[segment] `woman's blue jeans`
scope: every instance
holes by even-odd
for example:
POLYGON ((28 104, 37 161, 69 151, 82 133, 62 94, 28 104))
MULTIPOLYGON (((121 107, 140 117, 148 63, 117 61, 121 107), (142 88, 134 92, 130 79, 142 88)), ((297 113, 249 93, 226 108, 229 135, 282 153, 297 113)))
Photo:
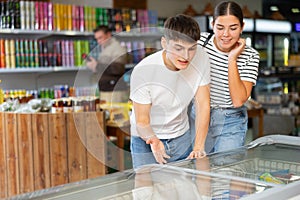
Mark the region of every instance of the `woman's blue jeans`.
MULTIPOLYGON (((236 148, 243 146, 245 142, 245 138, 248 126, 248 121, 247 108, 244 106, 237 108, 211 108, 210 115, 210 120, 209 129, 206 140, 205 145, 205 149, 206 153, 211 153, 228 150, 236 148)), ((193 105, 189 113, 189 117, 191 134, 193 139, 195 138, 195 109, 193 105)))

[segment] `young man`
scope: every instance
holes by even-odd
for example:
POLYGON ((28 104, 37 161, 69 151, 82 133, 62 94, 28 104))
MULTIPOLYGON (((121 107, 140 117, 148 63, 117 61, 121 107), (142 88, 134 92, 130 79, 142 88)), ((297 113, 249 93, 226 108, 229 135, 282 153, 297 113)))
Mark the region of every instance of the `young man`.
POLYGON ((207 55, 201 47, 196 45, 200 35, 200 29, 196 21, 192 18, 181 14, 167 19, 164 25, 164 35, 161 39, 161 44, 163 49, 143 59, 134 69, 131 76, 130 91, 130 98, 133 102, 133 111, 131 117, 131 151, 133 164, 133 168, 137 168, 142 165, 154 163, 158 163, 162 164, 188 158, 195 158, 205 156, 204 145, 209 123, 210 104, 209 97, 210 68, 209 59, 207 55), (197 110, 197 131, 194 145, 192 145, 192 140, 190 132, 187 111, 189 105, 194 97, 197 110))
POLYGON ((121 46, 120 42, 113 37, 111 31, 108 26, 100 25, 94 31, 94 36, 97 42, 101 49, 100 55, 97 60, 91 56, 89 56, 86 63, 88 68, 99 75, 99 81, 100 99, 109 102, 124 102, 128 101, 128 99, 125 82, 123 80, 123 76, 125 72, 126 57, 127 53, 126 49, 121 46))

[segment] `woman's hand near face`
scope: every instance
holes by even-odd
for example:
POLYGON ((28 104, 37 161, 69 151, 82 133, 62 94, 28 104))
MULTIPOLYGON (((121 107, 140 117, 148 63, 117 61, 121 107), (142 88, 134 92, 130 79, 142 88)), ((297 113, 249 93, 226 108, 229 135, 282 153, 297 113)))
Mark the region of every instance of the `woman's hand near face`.
POLYGON ((253 83, 246 81, 242 81, 239 74, 237 63, 237 59, 238 57, 244 49, 245 47, 245 39, 240 38, 233 49, 230 52, 228 56, 228 78, 229 88, 230 94, 232 101, 234 107, 239 107, 243 105, 246 102, 250 95, 252 90, 253 83))
POLYGON ((228 61, 236 61, 238 57, 244 49, 246 44, 245 39, 241 38, 240 38, 232 49, 229 53, 228 57, 228 61))

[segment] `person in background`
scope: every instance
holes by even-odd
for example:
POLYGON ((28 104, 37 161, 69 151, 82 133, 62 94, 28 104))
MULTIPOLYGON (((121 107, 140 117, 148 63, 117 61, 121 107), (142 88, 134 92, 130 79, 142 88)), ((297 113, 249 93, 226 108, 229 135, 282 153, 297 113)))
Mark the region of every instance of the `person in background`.
POLYGON ((197 43, 200 37, 200 30, 199 26, 195 20, 188 16, 180 14, 169 18, 165 21, 164 28, 164 34, 161 39, 162 50, 148 56, 135 66, 132 72, 130 88, 130 98, 133 103, 133 110, 130 117, 131 127, 131 151, 133 167, 135 169, 143 165, 156 163, 163 164, 188 158, 196 158, 205 156, 204 148, 204 144, 208 128, 210 107, 209 98, 209 86, 210 78, 209 59, 206 53, 197 43), (195 96, 197 130, 195 144, 193 148, 189 127, 187 110, 189 105, 195 96))
MULTIPOLYGON (((213 33, 202 32, 200 37, 199 44, 204 47, 209 55, 211 62, 211 76, 210 99, 211 113, 209 130, 206 141, 205 150, 208 153, 223 151, 239 147, 244 145, 248 122, 247 109, 244 104, 251 95, 252 88, 256 83, 258 73, 259 59, 259 55, 257 51, 251 47, 245 44, 245 40, 241 38, 242 31, 244 26, 242 9, 238 4, 232 1, 222 1, 215 7, 212 24, 213 29, 213 33)), ((195 109, 193 105, 190 114, 190 123, 194 133, 195 109)))
POLYGON ((126 58, 127 52, 125 48, 121 46, 119 42, 116 38, 112 36, 112 33, 108 26, 100 25, 94 31, 94 37, 100 47, 100 54, 97 60, 93 56, 88 56, 86 60, 86 64, 88 68, 99 76, 99 86, 100 96, 101 100, 105 100, 107 102, 128 102, 128 97, 126 89, 126 84, 123 79, 123 76, 125 72, 125 65, 127 61, 126 58))

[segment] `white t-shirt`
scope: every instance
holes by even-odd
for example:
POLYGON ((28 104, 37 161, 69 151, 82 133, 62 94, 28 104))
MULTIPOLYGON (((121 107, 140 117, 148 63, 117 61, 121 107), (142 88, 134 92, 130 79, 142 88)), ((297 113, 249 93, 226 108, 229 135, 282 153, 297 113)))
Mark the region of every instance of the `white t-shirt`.
MULTIPOLYGON (((210 83, 210 69, 209 58, 205 51, 199 45, 195 56, 186 70, 175 71, 169 70, 165 65, 163 61, 163 50, 157 52, 143 59, 140 63, 136 65, 132 72, 130 86, 130 99, 135 102, 141 104, 151 104, 150 119, 150 124, 155 134, 161 139, 166 139, 178 137, 185 133, 189 128, 187 112, 188 106, 195 95, 199 86, 203 86, 210 83)), ((130 117, 131 127, 131 134, 137 136, 135 115, 133 110, 130 117)))

